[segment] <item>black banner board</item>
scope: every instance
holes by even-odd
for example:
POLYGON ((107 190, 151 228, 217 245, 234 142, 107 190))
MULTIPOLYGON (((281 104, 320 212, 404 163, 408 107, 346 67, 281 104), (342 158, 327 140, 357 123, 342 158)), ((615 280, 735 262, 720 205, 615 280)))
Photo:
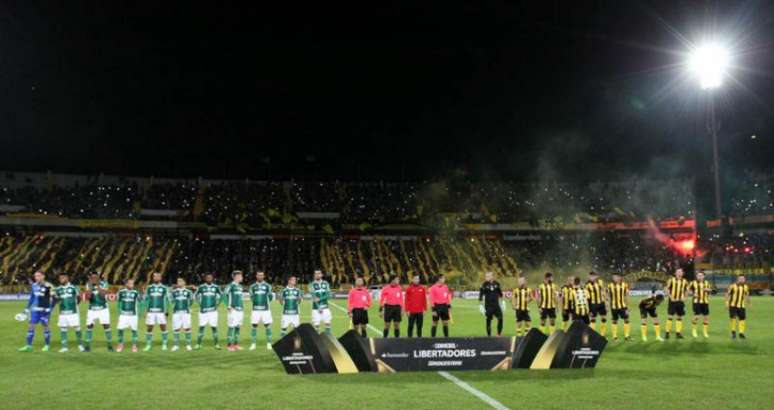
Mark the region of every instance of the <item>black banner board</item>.
POLYGON ((516 350, 513 357, 513 363, 512 368, 529 369, 538 352, 548 337, 539 330, 535 328, 531 328, 524 337, 519 338, 516 350))
POLYGON ((377 365, 370 350, 370 338, 362 337, 356 330, 350 330, 339 338, 339 342, 349 354, 352 360, 356 365, 358 370, 362 372, 368 372, 377 371, 377 365))
POLYGON ((310 324, 303 324, 272 345, 273 349, 283 364, 287 373, 291 374, 302 373, 300 374, 315 373, 334 373, 337 371, 332 359, 330 352, 318 333, 310 324))
POLYGON ((376 363, 379 372, 421 371, 456 370, 496 370, 502 368, 510 368, 515 345, 515 337, 477 337, 473 338, 378 338, 370 340, 370 349, 376 363))
POLYGON ((608 340, 583 323, 575 321, 569 328, 556 349, 556 353, 551 364, 551 368, 594 368, 599 358, 607 343, 608 340))

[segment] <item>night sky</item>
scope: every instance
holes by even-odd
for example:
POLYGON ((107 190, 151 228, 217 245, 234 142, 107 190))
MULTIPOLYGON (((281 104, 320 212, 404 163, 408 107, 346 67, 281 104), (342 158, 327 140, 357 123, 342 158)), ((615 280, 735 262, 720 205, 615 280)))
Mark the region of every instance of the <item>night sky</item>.
POLYGON ((707 96, 684 72, 685 41, 698 42, 705 31, 733 44, 734 76, 715 96, 721 125, 721 154, 727 175, 740 174, 745 168, 768 169, 774 164, 774 5, 765 1, 734 2, 654 1, 533 1, 530 6, 501 1, 388 3, 282 2, 284 10, 255 1, 249 6, 194 6, 187 2, 85 2, 11 1, 0 4, 0 170, 95 173, 192 177, 410 180, 459 176, 475 179, 606 179, 630 174, 652 176, 702 176, 709 168, 705 121, 707 96))

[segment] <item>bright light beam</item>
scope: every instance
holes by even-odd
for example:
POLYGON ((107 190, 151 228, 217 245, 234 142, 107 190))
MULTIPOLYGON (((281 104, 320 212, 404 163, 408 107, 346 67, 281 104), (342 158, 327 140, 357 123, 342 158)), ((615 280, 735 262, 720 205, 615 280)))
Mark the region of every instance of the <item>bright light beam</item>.
POLYGON ((717 44, 707 44, 698 47, 691 51, 687 64, 688 70, 697 78, 702 89, 713 89, 721 86, 726 75, 730 62, 730 56, 727 49, 717 44))

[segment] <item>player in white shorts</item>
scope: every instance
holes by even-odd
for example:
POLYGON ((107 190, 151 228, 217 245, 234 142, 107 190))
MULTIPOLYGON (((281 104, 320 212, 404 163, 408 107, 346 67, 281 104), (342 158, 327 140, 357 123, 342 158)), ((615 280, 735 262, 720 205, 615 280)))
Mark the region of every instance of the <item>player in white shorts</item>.
POLYGON ((300 304, 303 296, 301 290, 296 287, 296 276, 290 276, 288 280, 288 284, 286 288, 284 288, 280 295, 279 301, 283 307, 283 313, 281 321, 281 335, 284 336, 287 332, 288 327, 292 325, 295 330, 300 324, 300 319, 299 315, 300 309, 300 304))
POLYGON ((174 344, 172 348, 173 352, 179 350, 180 334, 182 330, 185 334, 186 350, 191 352, 192 348, 191 319, 190 313, 193 303, 194 296, 192 291, 186 287, 186 281, 182 278, 178 278, 176 286, 171 292, 173 307, 173 317, 172 315, 174 344))
POLYGON ((159 325, 162 335, 162 351, 166 351, 168 342, 167 321, 166 317, 168 310, 170 299, 169 289, 161 282, 163 276, 158 272, 151 273, 152 282, 146 289, 145 294, 147 309, 145 324, 146 324, 146 346, 144 350, 147 352, 151 350, 152 346, 153 330, 155 325, 159 325))
POLYGON ((137 352, 138 330, 139 302, 140 296, 139 291, 134 288, 134 278, 128 278, 125 282, 125 287, 119 290, 117 297, 117 307, 119 315, 118 322, 118 341, 117 352, 122 352, 124 348, 124 332, 127 328, 131 329, 131 338, 132 352, 137 352))
POLYGON ((104 329, 108 351, 113 352, 112 341, 112 333, 110 319, 110 315, 107 302, 107 297, 109 289, 108 283, 100 278, 100 273, 96 272, 92 272, 89 276, 89 281, 86 287, 86 297, 89 301, 89 310, 87 311, 86 328, 86 339, 84 349, 86 352, 90 351, 91 345, 93 338, 93 329, 95 322, 99 322, 104 329))
POLYGON ((80 324, 80 316, 78 306, 80 300, 78 288, 70 283, 69 277, 68 273, 63 272, 59 274, 59 280, 60 286, 55 289, 54 296, 58 305, 60 310, 57 324, 60 329, 61 341, 61 346, 60 353, 68 352, 68 329, 71 328, 75 331, 79 348, 82 352, 84 348, 82 341, 82 334, 80 324))
POLYGON ((273 321, 269 303, 273 300, 272 286, 265 281, 265 274, 262 270, 256 273, 256 283, 250 286, 249 291, 252 304, 251 319, 251 341, 250 350, 256 350, 258 328, 259 324, 263 324, 265 328, 267 343, 267 349, 271 349, 272 337, 272 332, 271 325, 273 321))
POLYGON ((199 325, 197 339, 197 343, 194 348, 196 350, 200 349, 203 341, 205 331, 207 326, 211 328, 215 349, 220 349, 218 342, 218 307, 221 301, 222 292, 219 286, 214 283, 214 275, 208 272, 205 276, 205 282, 198 286, 194 295, 196 300, 199 305, 200 312, 198 317, 199 325))

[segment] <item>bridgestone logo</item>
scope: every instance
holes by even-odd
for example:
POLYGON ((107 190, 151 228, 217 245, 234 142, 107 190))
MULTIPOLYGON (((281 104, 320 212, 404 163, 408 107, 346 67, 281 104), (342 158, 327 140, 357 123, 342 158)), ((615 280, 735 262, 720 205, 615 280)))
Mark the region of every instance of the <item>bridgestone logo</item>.
POLYGON ((455 358, 464 357, 471 358, 476 357, 476 349, 462 349, 460 350, 417 350, 413 351, 413 358, 455 358))
POLYGON ((428 361, 428 366, 431 367, 439 367, 456 366, 460 366, 462 365, 462 361, 428 361))

